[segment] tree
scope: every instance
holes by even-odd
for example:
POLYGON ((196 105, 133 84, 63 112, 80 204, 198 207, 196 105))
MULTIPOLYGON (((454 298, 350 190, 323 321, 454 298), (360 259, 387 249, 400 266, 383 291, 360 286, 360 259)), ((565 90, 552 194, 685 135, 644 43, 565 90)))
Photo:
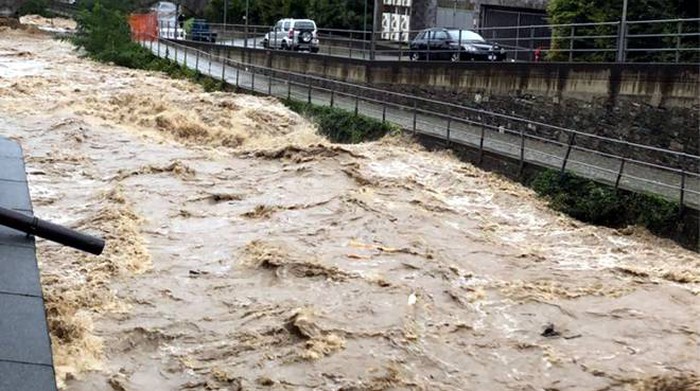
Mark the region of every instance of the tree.
MULTIPOLYGON (((553 24, 620 22, 624 0, 550 0, 547 9, 549 20, 553 24)), ((574 36, 607 36, 607 38, 575 39, 572 47, 581 51, 573 55, 574 59, 585 61, 614 61, 616 45, 619 32, 618 25, 605 25, 574 27, 574 36)), ((698 16, 698 2, 694 0, 632 0, 628 2, 627 21, 693 18, 698 16)), ((638 38, 630 37, 626 43, 628 49, 634 49, 628 53, 627 61, 663 61, 675 53, 649 52, 639 49, 663 48, 675 47, 676 42, 674 37, 648 37, 638 38)), ((679 25, 675 22, 650 24, 630 24, 628 34, 672 34, 677 32, 679 25)), ((569 37, 572 31, 572 27, 559 27, 552 30, 552 49, 568 50, 570 44, 569 37)), ((560 60, 568 57, 569 53, 550 51, 549 59, 560 60)), ((698 31, 698 23, 688 23, 681 26, 683 32, 698 31)), ((682 46, 697 46, 697 38, 681 41, 682 46)))

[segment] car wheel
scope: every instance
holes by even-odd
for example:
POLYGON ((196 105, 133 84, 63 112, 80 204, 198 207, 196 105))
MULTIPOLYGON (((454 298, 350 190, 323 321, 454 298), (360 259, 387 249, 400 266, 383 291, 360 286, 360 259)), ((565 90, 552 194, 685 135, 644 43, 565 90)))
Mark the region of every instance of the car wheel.
POLYGON ((420 60, 420 56, 419 53, 415 52, 412 52, 409 57, 411 61, 418 61, 420 60))
POLYGON ((262 42, 262 47, 266 49, 268 49, 269 48, 269 44, 267 39, 264 39, 262 42))
POLYGON ((455 52, 451 54, 450 59, 451 62, 459 62, 461 59, 461 53, 457 52, 455 52))
POLYGON ((286 41, 283 41, 281 45, 281 49, 284 50, 289 50, 288 43, 287 45, 286 41))

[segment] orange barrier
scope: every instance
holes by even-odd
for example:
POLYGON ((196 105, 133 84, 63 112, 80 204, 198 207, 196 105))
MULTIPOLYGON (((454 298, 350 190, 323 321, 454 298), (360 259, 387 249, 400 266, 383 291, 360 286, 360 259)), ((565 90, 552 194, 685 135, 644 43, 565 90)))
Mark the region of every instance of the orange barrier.
POLYGON ((157 23, 157 16, 155 12, 144 14, 130 14, 128 22, 131 29, 132 38, 140 41, 147 40, 154 40, 158 36, 157 23))

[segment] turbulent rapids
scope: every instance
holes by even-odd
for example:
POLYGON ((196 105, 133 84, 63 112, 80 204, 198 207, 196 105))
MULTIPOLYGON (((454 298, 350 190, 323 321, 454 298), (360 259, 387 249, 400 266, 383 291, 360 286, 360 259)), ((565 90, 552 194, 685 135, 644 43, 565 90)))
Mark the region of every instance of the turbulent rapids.
POLYGON ((699 390, 700 256, 634 228, 618 230, 589 226, 552 211, 528 189, 459 161, 448 153, 427 152, 398 135, 362 145, 333 145, 315 133, 314 126, 273 99, 226 93, 207 93, 190 82, 172 80, 163 75, 103 65, 82 58, 67 44, 39 32, 0 28, 0 133, 20 141, 25 151, 31 194, 37 214, 53 221, 103 236, 109 241, 103 257, 93 257, 43 241, 37 245, 58 381, 63 390, 406 390, 699 390))

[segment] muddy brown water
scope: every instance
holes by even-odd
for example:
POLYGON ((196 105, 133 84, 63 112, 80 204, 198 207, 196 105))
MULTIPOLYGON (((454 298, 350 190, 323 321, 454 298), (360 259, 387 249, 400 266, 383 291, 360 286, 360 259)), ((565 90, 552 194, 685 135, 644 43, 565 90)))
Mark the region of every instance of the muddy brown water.
POLYGON ((585 225, 551 211, 528 190, 457 160, 447 153, 430 153, 399 137, 355 146, 334 146, 315 134, 311 125, 272 99, 220 93, 210 94, 187 82, 170 80, 162 75, 100 65, 79 57, 69 45, 46 36, 5 29, 0 34, 0 132, 23 143, 35 212, 45 218, 105 236, 109 245, 103 257, 92 257, 40 240, 39 258, 59 384, 66 390, 446 390, 699 390, 700 256, 636 229, 615 230, 585 225))

